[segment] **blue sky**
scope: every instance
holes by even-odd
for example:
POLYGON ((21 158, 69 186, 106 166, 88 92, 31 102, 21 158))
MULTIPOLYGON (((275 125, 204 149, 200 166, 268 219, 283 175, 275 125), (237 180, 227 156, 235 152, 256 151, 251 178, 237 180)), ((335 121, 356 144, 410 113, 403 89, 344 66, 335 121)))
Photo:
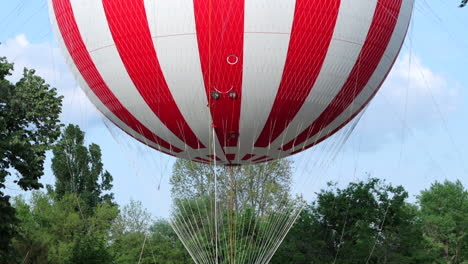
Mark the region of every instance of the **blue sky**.
MULTIPOLYGON (((416 0, 413 21, 400 56, 384 86, 367 109, 348 140, 326 170, 313 163, 318 160, 327 160, 318 148, 293 156, 296 165, 294 190, 309 199, 314 198, 314 192, 326 187, 326 181, 337 181, 341 187, 354 180, 364 179, 369 175, 385 179, 395 185, 403 185, 410 193, 411 199, 435 180, 460 179, 468 187, 468 142, 466 138, 468 125, 468 76, 466 64, 468 60, 468 37, 465 33, 468 26, 468 8, 459 10, 457 1, 433 0, 416 0)), ((65 65, 50 27, 46 0, 3 0, 0 10, 0 54, 16 64, 16 71, 11 80, 18 79, 24 66, 37 69, 38 73, 65 95, 63 123, 78 123, 87 134, 87 143, 98 143, 103 151, 104 164, 114 177, 114 193, 119 204, 126 204, 131 199, 140 200, 156 216, 168 216, 170 204, 169 180, 173 159, 140 145, 111 125, 107 125, 79 89, 65 65)), ((48 161, 43 183, 53 184, 53 178, 48 161)), ((8 192, 13 195, 22 193, 14 184, 8 183, 8 192)))

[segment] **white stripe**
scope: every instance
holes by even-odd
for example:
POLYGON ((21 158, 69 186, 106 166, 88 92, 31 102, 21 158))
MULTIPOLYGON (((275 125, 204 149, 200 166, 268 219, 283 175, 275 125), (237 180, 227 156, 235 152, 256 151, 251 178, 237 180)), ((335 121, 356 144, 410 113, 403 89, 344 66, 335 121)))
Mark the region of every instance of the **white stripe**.
POLYGON ((369 29, 372 23, 376 7, 377 0, 342 0, 340 6, 335 28, 322 68, 312 89, 301 108, 292 121, 282 134, 271 144, 271 148, 276 149, 292 140, 315 121, 329 105, 341 89, 347 80, 352 70, 356 64, 363 45, 367 37, 369 29))
POLYGON ((397 23, 392 36, 383 57, 368 83, 366 86, 356 98, 354 102, 348 108, 326 127, 310 138, 307 141, 292 149, 291 152, 318 141, 332 131, 341 125, 359 110, 363 105, 375 91, 376 89, 380 88, 379 85, 391 69, 394 58, 396 58, 405 38, 405 36, 410 21, 413 8, 414 0, 403 0, 399 14, 397 23))
POLYGON ((239 137, 239 148, 235 159, 240 159, 246 154, 252 153, 252 149, 267 120, 273 106, 280 83, 286 60, 294 15, 296 0, 245 0, 245 7, 243 76, 240 126, 239 137))
POLYGON ((127 72, 125 67, 115 46, 107 21, 102 1, 88 0, 72 0, 71 2, 77 24, 83 40, 95 65, 106 84, 123 106, 138 120, 146 127, 162 139, 174 146, 183 150, 190 148, 180 139, 171 132, 159 119, 153 112, 139 93, 127 72))
POLYGON ((58 26, 55 15, 52 3, 52 0, 48 0, 49 6, 49 14, 53 30, 57 39, 58 44, 60 48, 68 66, 78 83, 81 88, 85 93, 89 99, 96 107, 99 111, 118 126, 135 138, 142 141, 156 149, 160 149, 167 152, 171 152, 170 150, 162 147, 152 142, 141 135, 128 126, 123 122, 108 109, 99 99, 89 87, 79 72, 72 58, 67 49, 58 26))
MULTIPOLYGON (((207 150, 190 150, 191 155, 199 155, 203 158, 212 153, 212 144, 210 139, 212 122, 211 115, 209 111, 201 65, 197 39, 193 0, 175 0, 167 1, 145 0, 144 2, 151 33, 161 68, 170 91, 181 113, 185 120, 199 140, 204 144, 207 150)), ((222 148, 216 136, 217 139, 216 152, 221 159, 225 159, 222 148)))

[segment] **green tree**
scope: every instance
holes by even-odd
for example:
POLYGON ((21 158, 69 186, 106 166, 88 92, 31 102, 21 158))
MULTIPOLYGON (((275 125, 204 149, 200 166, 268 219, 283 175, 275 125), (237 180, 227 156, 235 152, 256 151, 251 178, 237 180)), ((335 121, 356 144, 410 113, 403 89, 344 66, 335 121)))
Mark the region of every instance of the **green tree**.
POLYGON ((131 200, 129 204, 125 205, 120 212, 117 218, 113 221, 111 229, 112 243, 111 248, 116 264, 137 263, 139 259, 140 253, 144 253, 145 258, 142 263, 146 263, 146 257, 149 257, 149 251, 147 250, 142 252, 144 242, 146 245, 146 239, 148 235, 148 231, 152 221, 150 213, 143 207, 141 202, 137 201, 131 200))
POLYGON ((430 244, 430 251, 439 261, 439 263, 451 263, 455 264, 468 262, 468 192, 464 187, 460 181, 452 182, 446 181, 443 183, 435 182, 430 188, 422 191, 418 197, 418 202, 421 208, 421 217, 423 225, 424 238, 430 244))
POLYGON ((90 234, 83 236, 79 236, 74 242, 71 253, 70 257, 62 263, 71 264, 85 263, 88 264, 94 264, 113 263, 113 259, 112 256, 108 250, 106 245, 106 241, 98 237, 94 236, 90 234))
POLYGON ((218 256, 218 262, 251 262, 264 261, 270 257, 275 246, 275 242, 281 239, 289 228, 298 212, 301 203, 301 199, 294 199, 291 194, 292 170, 290 160, 282 159, 266 163, 235 167, 214 166, 182 160, 175 161, 170 182, 172 186, 171 192, 174 200, 171 222, 187 248, 191 253, 200 252, 200 245, 203 249, 201 253, 194 257, 201 261, 206 258, 215 261, 216 255, 211 254, 215 249, 215 245, 219 243, 218 256), (215 186, 218 192, 215 198, 215 186), (215 174, 217 179, 215 185, 215 174))
POLYGON ((320 191, 317 195, 317 200, 304 210, 274 257, 272 263, 400 263, 426 263, 424 247, 417 217, 417 208, 405 202, 408 195, 402 186, 395 187, 384 184, 381 180, 371 178, 366 182, 350 183, 348 187, 344 189, 337 188, 335 184, 329 184, 329 189, 320 191))
POLYGON ((261 215, 274 209, 286 205, 290 200, 290 193, 292 178, 292 171, 291 162, 287 159, 276 160, 266 163, 249 165, 232 168, 219 166, 215 167, 213 166, 180 159, 178 159, 173 166, 173 172, 170 182, 172 186, 171 192, 174 199, 188 199, 204 197, 207 195, 213 195, 214 189, 214 171, 217 174, 218 196, 220 203, 228 203, 231 187, 231 171, 233 176, 234 206, 236 210, 241 211, 247 208, 253 208, 261 215))
POLYGON ((460 6, 460 7, 464 7, 468 4, 468 0, 462 0, 460 6))
POLYGON ((57 90, 51 87, 40 77, 36 75, 34 70, 24 69, 23 76, 15 85, 6 79, 13 70, 13 64, 8 63, 7 59, 0 56, 0 262, 6 258, 10 241, 14 234, 14 226, 16 222, 15 212, 10 203, 10 197, 4 194, 5 182, 7 177, 13 173, 17 176, 14 181, 24 190, 38 189, 43 186, 38 182, 43 174, 46 150, 49 150, 60 134, 60 127, 59 116, 61 112, 62 97, 57 95, 57 90))
POLYGON ((110 228, 112 220, 117 216, 119 210, 116 206, 105 203, 100 204, 96 207, 92 216, 87 216, 79 210, 85 206, 85 202, 74 194, 65 194, 60 200, 54 197, 55 193, 35 192, 28 203, 20 197, 16 198, 14 204, 17 210, 20 223, 19 233, 13 241, 14 253, 18 258, 17 262, 6 262, 10 263, 58 264, 67 263, 112 263, 111 255, 108 244, 110 240, 110 228))
POLYGON ((150 227, 151 234, 150 247, 152 256, 155 256, 155 263, 168 264, 186 264, 193 263, 192 259, 185 249, 183 245, 170 225, 169 222, 163 219, 159 219, 150 227))
POLYGON ((119 264, 130 264, 139 263, 144 264, 157 263, 166 264, 193 263, 190 257, 167 221, 161 219, 152 223, 151 214, 142 206, 141 202, 132 201, 124 206, 119 215, 112 224, 111 232, 112 236, 111 250, 114 257, 114 263, 119 264))
POLYGON ((129 204, 125 205, 120 212, 117 218, 113 221, 112 228, 112 232, 113 236, 120 236, 126 233, 147 233, 152 221, 151 215, 147 209, 143 207, 142 203, 139 201, 130 200, 129 204))
POLYGON ((84 145, 84 133, 78 126, 70 124, 64 130, 60 139, 53 148, 52 169, 56 179, 55 184, 55 191, 59 199, 67 193, 73 193, 79 195, 82 199, 86 201, 86 212, 93 208, 101 202, 111 202, 113 198, 113 194, 108 192, 112 187, 112 182, 113 178, 109 172, 104 170, 101 158, 101 150, 99 146, 95 144, 91 144, 88 148, 84 145))

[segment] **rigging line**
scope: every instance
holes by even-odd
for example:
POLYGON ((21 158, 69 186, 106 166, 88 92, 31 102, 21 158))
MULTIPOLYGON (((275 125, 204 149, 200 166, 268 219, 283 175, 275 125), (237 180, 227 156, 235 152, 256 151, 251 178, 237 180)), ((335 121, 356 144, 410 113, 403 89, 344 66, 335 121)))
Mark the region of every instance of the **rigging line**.
MULTIPOLYGON (((202 225, 201 229, 202 228, 208 241, 213 241, 212 237, 213 237, 211 230, 212 229, 209 218, 209 213, 207 212, 211 212, 208 209, 207 203, 205 202, 205 207, 207 214, 206 212, 207 217, 208 227, 205 225, 203 220, 200 221, 202 225), (209 233, 210 234, 207 234, 206 229, 208 229, 209 233)), ((213 260, 213 253, 211 250, 207 252, 207 257, 208 259, 213 260)), ((203 218, 200 212, 201 211, 199 206, 198 205, 198 201, 196 201, 197 205, 197 207, 200 219, 204 219, 203 218)), ((211 199, 207 200, 210 201, 210 200, 211 199)), ((212 243, 210 244, 212 245, 212 243)), ((210 247, 212 248, 214 247, 210 247)))
POLYGON ((41 7, 36 10, 36 12, 30 16, 23 22, 17 27, 14 28, 14 30, 10 31, 6 38, 7 39, 11 38, 14 33, 20 31, 18 30, 22 28, 26 25, 31 22, 31 20, 39 14, 47 7, 47 3, 45 3, 41 5, 41 7))
MULTIPOLYGON (((281 233, 284 228, 288 222, 288 215, 291 215, 291 208, 290 204, 292 204, 287 195, 285 195, 282 200, 284 202, 277 205, 283 209, 276 212, 274 208, 267 208, 264 210, 271 210, 268 212, 268 216, 261 217, 268 223, 266 228, 263 229, 262 235, 263 235, 261 240, 259 240, 260 244, 256 243, 260 249, 256 256, 257 263, 265 258, 265 254, 270 252, 268 248, 275 244, 273 239, 276 238, 281 237, 281 233)), ((266 192, 263 189, 262 192, 266 192)))
MULTIPOLYGON (((269 252, 269 248, 274 243, 274 239, 279 237, 284 227, 287 222, 288 217, 291 213, 291 207, 292 201, 290 201, 288 195, 284 195, 283 200, 284 204, 279 203, 280 209, 275 210, 273 207, 269 208, 270 211, 266 217, 265 221, 269 222, 268 223, 268 227, 264 230, 264 234, 262 240, 260 244, 260 250, 257 257, 257 262, 263 259, 265 255, 269 252)), ((265 192, 265 190, 262 191, 265 192)))
POLYGON ((142 248, 140 254, 138 264, 142 263, 141 262, 142 257, 146 241, 147 237, 147 234, 145 234, 145 238, 143 242, 142 248))
MULTIPOLYGON (((197 206, 198 211, 198 215, 200 218, 201 226, 199 226, 197 225, 198 230, 203 230, 203 232, 205 235, 206 240, 210 240, 208 239, 212 236, 207 235, 206 231, 207 227, 206 229, 203 219, 203 218, 200 212, 200 207, 198 204, 198 199, 196 199, 195 202, 197 206)), ((211 259, 214 257, 211 255, 211 251, 207 251, 206 248, 206 246, 202 245, 201 246, 201 250, 205 251, 206 257, 204 258, 211 259)), ((197 221, 194 214, 193 215, 193 210, 191 209, 195 222, 197 222, 197 221)), ((204 202, 206 210, 207 209, 206 202, 205 203, 204 202)), ((208 230, 210 230, 210 227, 208 227, 208 230)), ((208 210, 207 213, 208 215, 208 210)))
MULTIPOLYGON (((254 221, 254 225, 252 230, 252 234, 250 237, 250 239, 247 239, 245 243, 247 249, 247 243, 249 244, 250 248, 251 248, 257 245, 253 239, 257 232, 256 233, 257 224, 258 224, 260 220, 258 220, 259 218, 256 214, 255 210, 258 209, 255 207, 258 205, 253 206, 253 211, 250 216, 250 219, 249 226, 253 220, 254 221)), ((254 258, 255 256, 253 252, 252 251, 254 250, 250 250, 246 252, 248 253, 244 255, 246 259, 246 260, 250 260, 254 258)), ((263 172, 264 171, 260 171, 260 176, 263 172)), ((258 236, 261 234, 256 235, 258 236)), ((258 183, 259 182, 255 183, 258 184, 258 183)))
POLYGON ((234 167, 230 166, 230 222, 229 220, 230 228, 230 263, 234 264, 235 263, 233 257, 233 194, 234 184, 233 179, 234 175, 233 168, 234 167))
POLYGON ((266 258, 264 258, 264 262, 262 263, 268 263, 271 259, 278 248, 279 247, 291 228, 299 216, 301 212, 303 207, 302 206, 299 208, 294 210, 297 210, 293 213, 292 213, 289 219, 287 219, 287 223, 283 226, 283 230, 278 234, 279 238, 274 244, 273 242, 273 246, 269 246, 271 247, 266 258))
POLYGON ((297 214, 295 215, 297 216, 293 219, 292 219, 291 223, 288 227, 288 229, 284 232, 282 237, 281 238, 277 243, 275 247, 272 249, 272 253, 269 258, 265 260, 265 263, 269 263, 274 254, 284 240, 289 231, 292 227, 293 225, 296 221, 302 211, 303 206, 302 208, 299 209, 297 214))
MULTIPOLYGON (((253 214, 250 210, 250 220, 248 221, 249 225, 247 229, 246 236, 248 237, 249 236, 251 231, 250 232, 252 221, 252 216, 253 214)), ((241 243, 240 248, 242 250, 248 248, 248 245, 250 245, 249 240, 248 238, 244 239, 242 240, 244 240, 244 244, 241 243)), ((243 253, 240 258, 239 263, 244 263, 244 259, 248 256, 247 255, 244 251, 242 251, 243 253)), ((242 226, 241 230, 243 231, 244 222, 245 222, 246 218, 243 219, 245 220, 242 222, 242 226)), ((243 217, 247 216, 246 215, 247 211, 246 210, 243 214, 243 217)), ((241 233, 244 234, 244 232, 241 233)), ((251 238, 253 236, 252 234, 251 238)), ((254 232, 253 230, 252 233, 254 232)))
POLYGON ((22 263, 24 264, 26 261, 29 255, 30 251, 29 249, 25 257, 26 258, 24 258, 22 263))
MULTIPOLYGON (((181 234, 180 239, 181 241, 192 242, 192 244, 186 244, 186 249, 194 255, 197 254, 198 258, 196 259, 203 260, 207 257, 203 255, 204 249, 203 251, 202 241, 199 241, 196 230, 193 226, 189 218, 187 221, 180 211, 175 217, 174 225, 179 229, 181 234)), ((185 215, 188 215, 188 212, 184 205, 184 202, 181 202, 181 207, 178 207, 184 211, 185 215)), ((193 212, 192 215, 193 217, 193 212)), ((204 262, 207 263, 209 262, 204 262)))
POLYGON ((189 254, 192 258, 195 263, 197 264, 199 263, 193 254, 194 253, 190 250, 189 249, 188 244, 186 244, 186 240, 182 239, 181 231, 179 230, 177 226, 173 225, 173 222, 171 221, 169 222, 174 231, 177 235, 179 238, 181 242, 187 250, 189 254))
POLYGON ((233 171, 234 189, 233 188, 235 198, 233 201, 233 211, 235 207, 236 216, 233 220, 234 229, 233 230, 233 242, 234 240, 233 248, 235 249, 233 252, 233 260, 237 260, 237 256, 238 256, 237 252, 239 251, 237 247, 238 247, 237 241, 239 240, 238 235, 239 234, 238 230, 239 228, 237 223, 239 218, 242 219, 241 210, 243 210, 239 208, 237 200, 238 200, 237 195, 238 184, 237 183, 237 178, 236 176, 238 171, 234 173, 234 168, 232 168, 233 171))
POLYGON ((448 127, 448 123, 446 118, 442 112, 440 108, 440 106, 437 102, 427 81, 424 74, 421 69, 418 69, 418 70, 422 77, 426 86, 428 92, 431 98, 431 100, 435 107, 439 115, 443 125, 444 129, 448 136, 453 148, 456 152, 462 168, 463 168, 464 172, 468 175, 468 170, 463 159, 463 155, 462 151, 458 147, 448 127))
POLYGON ((420 5, 423 6, 423 10, 424 8, 428 10, 428 11, 439 23, 443 23, 443 21, 441 17, 436 13, 429 3, 425 0, 422 1, 424 2, 420 5))
POLYGON ((258 221, 262 224, 258 227, 263 229, 261 229, 255 244, 255 248, 260 250, 256 250, 256 255, 253 256, 254 259, 258 261, 263 249, 266 245, 265 240, 266 242, 266 234, 272 235, 272 232, 270 232, 272 224, 272 220, 269 220, 270 216, 266 211, 267 209, 266 203, 264 197, 265 192, 265 187, 268 177, 266 170, 266 166, 261 164, 262 171, 260 180, 262 182, 257 184, 262 187, 259 191, 261 197, 259 202, 258 209, 258 221), (262 228, 263 227, 266 223, 266 227, 262 228))
MULTIPOLYGON (((323 152, 330 153, 334 152, 330 150, 332 150, 335 145, 339 144, 340 139, 338 138, 343 137, 344 133, 343 134, 341 130, 338 135, 337 140, 333 139, 334 140, 327 140, 326 142, 322 143, 322 146, 323 152)), ((331 157, 329 158, 321 158, 324 156, 314 159, 317 161, 313 162, 316 164, 313 166, 317 166, 321 167, 326 161, 327 163, 331 161, 331 157)), ((322 133, 325 133, 325 129, 323 129, 317 134, 317 138, 314 143, 318 143, 316 142, 322 137, 322 133)), ((301 178, 301 179, 304 184, 305 185, 300 185, 302 186, 306 185, 305 184, 311 178, 301 178)), ((316 155, 318 156, 319 151, 316 149, 314 149, 316 155)))
POLYGON ((199 260, 204 260, 206 264, 207 263, 211 263, 212 262, 208 260, 212 260, 213 258, 210 251, 206 250, 206 245, 202 243, 204 242, 202 238, 200 238, 197 231, 200 231, 200 229, 204 228, 203 221, 201 226, 200 226, 196 223, 198 222, 193 211, 192 206, 190 206, 190 212, 192 213, 193 221, 190 220, 192 219, 188 219, 187 223, 188 222, 192 228, 193 236, 191 233, 192 240, 194 240, 196 244, 196 248, 194 249, 198 250, 198 254, 199 254, 201 259, 199 260), (195 227, 193 227, 192 223, 195 223, 195 227))
MULTIPOLYGON (((401 135, 401 140, 399 158, 397 168, 399 170, 401 170, 401 165, 403 157, 404 148, 405 142, 405 138, 407 123, 407 118, 408 98, 409 88, 411 84, 411 77, 412 55, 412 46, 413 44, 412 37, 410 37, 409 40, 410 42, 409 47, 408 68, 408 76, 405 94, 404 105, 403 120, 401 135)), ((414 23, 411 23, 410 28, 410 36, 413 36, 414 32, 413 30, 414 28, 414 23)), ((414 10, 412 15, 413 16, 414 14, 414 10)))
POLYGON ((26 1, 21 1, 12 9, 10 11, 0 22, 0 26, 2 26, 2 24, 9 20, 10 16, 12 16, 15 12, 18 17, 23 10, 24 12, 24 7, 25 7, 28 0, 24 0, 26 1))
MULTIPOLYGON (((217 186, 217 182, 216 163, 216 155, 215 136, 215 130, 214 125, 212 129, 213 141, 213 153, 214 157, 213 159, 214 167, 213 165, 214 181, 215 192, 214 195, 214 207, 215 217, 214 215, 215 221, 215 238, 216 246, 215 244, 216 252, 215 257, 216 255, 215 263, 218 264, 218 223, 217 218, 218 212, 217 199, 217 191, 218 193, 217 186)), ((211 0, 210 0, 210 4, 211 2, 211 0)))
MULTIPOLYGON (((355 119, 342 130, 337 134, 336 138, 332 138, 332 140, 328 140, 324 143, 321 151, 317 150, 317 156, 319 152, 323 152, 328 153, 324 156, 318 157, 315 166, 321 171, 326 172, 331 164, 332 164, 351 134, 354 130, 363 114, 367 108, 367 106, 355 119)), ((302 180, 303 183, 301 185, 303 189, 306 186, 311 182, 311 178, 309 177, 302 180)), ((316 177, 314 181, 318 181, 318 177, 316 177)))
POLYGON ((383 220, 377 232, 373 246, 369 255, 367 259, 366 264, 368 264, 372 256, 376 246, 378 240, 381 235, 382 231, 383 230, 386 219, 387 214, 389 209, 391 205, 391 200, 390 200, 387 207, 384 215, 383 220))
POLYGON ((331 152, 329 156, 330 157, 326 159, 327 161, 328 162, 322 161, 320 166, 318 167, 323 167, 323 170, 328 170, 328 166, 327 164, 332 162, 336 157, 341 150, 344 144, 348 139, 365 111, 366 111, 367 107, 359 114, 359 115, 349 126, 348 124, 348 129, 343 132, 341 132, 341 136, 339 136, 343 139, 339 139, 329 144, 323 145, 323 147, 324 151, 331 152))
POLYGON ((349 214, 350 203, 348 200, 348 205, 345 217, 345 221, 343 226, 340 238, 340 242, 339 242, 337 251, 334 259, 333 264, 335 264, 338 258, 339 253, 341 246, 343 242, 343 239, 347 222, 347 221, 349 214))
MULTIPOLYGON (((262 249, 259 255, 259 259, 257 259, 257 263, 263 263, 264 259, 269 257, 270 254, 274 253, 274 246, 277 242, 282 236, 285 230, 289 230, 290 225, 292 225, 291 220, 295 218, 297 212, 294 208, 294 206, 284 206, 283 211, 275 214, 273 212, 273 219, 270 223, 270 230, 266 232, 268 240, 262 245, 262 249)), ((292 202, 289 202, 288 205, 292 204, 292 202)))
POLYGON ((196 239, 197 238, 192 232, 189 225, 181 222, 185 222, 183 217, 178 216, 180 217, 175 217, 173 221, 171 221, 171 225, 172 225, 176 233, 178 234, 179 238, 184 245, 186 249, 195 261, 198 263, 199 260, 204 260, 204 258, 200 256, 201 249, 198 248, 198 245, 196 239), (182 220, 178 219, 176 218, 182 218, 182 220))
MULTIPOLYGON (((439 164, 436 159, 432 156, 426 147, 426 145, 424 144, 418 143, 418 146, 423 150, 430 160, 431 162, 431 164, 436 165, 440 171, 443 175, 443 176, 447 178, 447 175, 443 169, 439 164)), ((403 123, 403 119, 402 118, 395 110, 387 98, 382 94, 382 98, 389 106, 389 108, 399 121, 403 123)), ((410 135, 411 136, 415 137, 415 135, 412 130, 411 127, 407 127, 407 131, 410 135)))
MULTIPOLYGON (((188 212, 184 205, 183 200, 175 209, 179 208, 173 216, 172 225, 178 229, 179 234, 178 234, 181 241, 184 242, 184 245, 189 252, 193 255, 197 254, 197 256, 201 254, 202 250, 201 242, 198 241, 198 237, 196 235, 196 231, 192 225, 189 218, 187 224, 187 219, 185 219, 184 215, 188 215, 188 212), (189 245, 188 242, 193 242, 189 245)), ((202 255, 199 259, 205 259, 202 255)))
MULTIPOLYGON (((213 202, 214 204, 214 198, 212 201, 211 196, 213 195, 213 191, 212 187, 214 182, 213 183, 213 178, 214 174, 212 176, 207 178, 208 182, 208 186, 209 198, 208 202, 209 202, 209 209, 208 207, 208 203, 206 203, 205 204, 207 220, 208 224, 209 236, 209 240, 211 244, 211 249, 210 256, 213 261, 214 261, 214 257, 212 257, 216 254, 215 251, 215 247, 214 243, 216 243, 214 234, 214 227, 216 219, 212 218, 214 217, 214 213, 212 213, 214 210, 213 202), (213 219, 213 224, 212 222, 213 219)), ((209 147, 209 151, 212 151, 209 147)), ((213 170, 217 169, 213 167, 213 170)), ((207 166, 212 166, 211 164, 207 166)))
MULTIPOLYGON (((465 28, 467 25, 461 17, 454 11, 452 13, 456 18, 457 22, 464 24, 465 28)), ((449 6, 446 2, 439 0, 440 3, 444 5, 449 11, 451 7, 453 6, 449 6)), ((429 9, 431 9, 432 13, 436 14, 435 13, 429 3, 428 3, 424 0, 426 3, 429 9)), ((440 18, 441 22, 443 22, 442 19, 441 20, 440 18)))
POLYGON ((148 238, 148 242, 151 250, 153 262, 156 263, 157 263, 156 259, 155 258, 153 247, 151 242, 151 238, 149 236, 148 238))
MULTIPOLYGON (((264 235, 260 245, 263 249, 259 253, 258 257, 262 257, 256 260, 261 262, 269 258, 268 255, 275 251, 275 247, 276 241, 272 240, 274 236, 278 239, 282 236, 282 232, 287 232, 292 224, 290 217, 294 222, 295 216, 299 211, 293 208, 297 205, 291 206, 294 202, 286 198, 290 198, 285 196, 280 203, 279 206, 283 208, 281 211, 277 212, 277 214, 272 216, 270 215, 268 228, 264 230, 264 235), (280 226, 279 232, 271 232, 270 230, 274 229, 274 231, 278 230, 276 226, 280 226), (264 247, 266 246, 273 247, 270 251, 264 247), (270 236, 266 236, 265 234, 270 234, 270 236), (296 210, 296 213, 293 211, 296 210)), ((255 244, 258 245, 258 243, 255 244)))
POLYGON ((283 209, 274 214, 270 214, 276 209, 270 208, 270 213, 267 219, 269 223, 268 227, 264 231, 264 235, 262 241, 260 245, 261 251, 260 249, 258 257, 261 257, 261 260, 257 259, 258 262, 264 259, 266 253, 270 252, 267 247, 275 244, 275 240, 272 240, 275 236, 277 240, 281 235, 283 228, 287 226, 288 215, 291 215, 291 207, 292 201, 290 201, 288 196, 284 195, 281 202, 276 206, 283 209))

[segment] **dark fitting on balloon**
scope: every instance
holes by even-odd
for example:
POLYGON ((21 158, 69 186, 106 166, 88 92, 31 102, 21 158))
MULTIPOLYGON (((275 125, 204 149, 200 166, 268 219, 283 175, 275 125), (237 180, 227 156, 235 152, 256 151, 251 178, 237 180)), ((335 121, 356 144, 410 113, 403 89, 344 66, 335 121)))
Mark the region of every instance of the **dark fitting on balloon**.
POLYGON ((218 92, 215 91, 211 92, 211 98, 214 100, 218 100, 220 97, 220 93, 218 92))
POLYGON ((233 91, 230 91, 229 94, 228 93, 230 99, 234 100, 238 98, 238 96, 237 92, 233 91))
POLYGON ((235 132, 229 132, 229 138, 233 140, 238 138, 239 134, 235 132))

